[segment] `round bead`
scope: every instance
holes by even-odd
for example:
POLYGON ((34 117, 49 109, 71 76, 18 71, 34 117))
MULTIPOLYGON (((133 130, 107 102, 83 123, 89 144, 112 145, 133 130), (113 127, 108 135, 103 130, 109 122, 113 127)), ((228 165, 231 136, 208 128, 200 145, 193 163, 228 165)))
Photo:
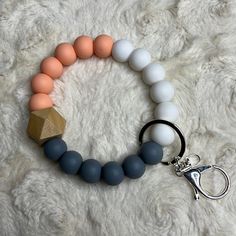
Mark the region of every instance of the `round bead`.
POLYGON ((94 41, 94 52, 97 57, 102 58, 106 58, 110 56, 112 52, 113 41, 112 37, 111 37, 107 35, 103 34, 104 35, 99 35, 94 41))
POLYGON ((45 58, 41 63, 40 68, 42 73, 46 74, 52 78, 54 79, 58 78, 62 75, 63 71, 63 67, 61 63, 57 58, 53 57, 47 57, 49 58, 45 58))
POLYGON ((57 160, 67 151, 67 146, 65 142, 60 138, 52 138, 44 144, 44 153, 45 155, 48 159, 56 161, 57 160))
POLYGON ((77 38, 74 43, 74 48, 77 55, 79 59, 85 59, 90 58, 93 54, 93 39, 90 37, 83 35, 77 38))
POLYGON ((174 142, 175 136, 174 132, 172 128, 164 124, 158 124, 154 126, 153 127, 151 131, 151 137, 154 142, 158 143, 162 146, 167 146, 174 142))
POLYGON ((112 51, 112 56, 114 59, 115 60, 119 62, 124 62, 128 61, 128 59, 130 55, 134 49, 134 48, 130 41, 129 41, 125 39, 122 39, 117 41, 113 44, 112 51))
POLYGON ((155 63, 151 63, 145 67, 142 72, 142 76, 143 80, 146 84, 151 85, 159 81, 164 79, 165 77, 165 71, 163 67, 159 64, 155 63))
POLYGON ((144 143, 141 147, 138 154, 146 164, 152 165, 160 163, 162 159, 163 155, 163 150, 161 145, 155 142, 151 141, 144 143))
POLYGON ((155 109, 154 114, 154 115, 156 119, 161 119, 166 120, 171 122, 175 122, 178 118, 179 116, 179 112, 177 107, 174 103, 170 102, 165 102, 158 104, 155 109))
POLYGON ((117 162, 113 161, 106 163, 102 168, 102 177, 105 183, 106 183, 113 186, 120 184, 124 178, 124 172, 122 168, 117 162))
POLYGON ((122 165, 124 172, 126 176, 132 179, 136 179, 140 177, 144 174, 145 170, 145 165, 141 158, 139 156, 135 155, 131 155, 131 156, 126 157, 122 165))
POLYGON ((82 164, 80 169, 79 174, 83 180, 89 183, 96 183, 100 180, 101 174, 101 166, 99 162, 97 160, 93 159, 86 159, 82 164))
POLYGON ((35 75, 31 81, 31 87, 33 92, 36 93, 40 93, 49 94, 53 89, 53 80, 47 75, 42 73, 38 73, 40 74, 35 75))
POLYGON ((59 164, 61 168, 65 173, 74 175, 78 172, 80 167, 82 163, 82 158, 80 154, 78 152, 74 151, 66 151, 59 160, 59 164))
POLYGON ((149 64, 151 60, 151 56, 149 52, 147 50, 140 48, 136 49, 135 49, 131 54, 129 58, 129 64, 132 69, 136 71, 142 71, 144 67, 145 67, 149 64))
POLYGON ((32 96, 29 102, 29 109, 32 111, 41 110, 47 108, 49 108, 53 106, 53 103, 49 95, 41 93, 39 93, 32 95, 32 96))
POLYGON ((150 94, 153 101, 157 103, 165 102, 169 101, 173 98, 174 94, 174 88, 170 82, 166 80, 162 80, 152 85, 150 90, 150 94))
POLYGON ((73 47, 70 43, 62 43, 58 45, 55 50, 55 56, 63 65, 67 66, 71 65, 76 61, 77 57, 75 51, 73 47))

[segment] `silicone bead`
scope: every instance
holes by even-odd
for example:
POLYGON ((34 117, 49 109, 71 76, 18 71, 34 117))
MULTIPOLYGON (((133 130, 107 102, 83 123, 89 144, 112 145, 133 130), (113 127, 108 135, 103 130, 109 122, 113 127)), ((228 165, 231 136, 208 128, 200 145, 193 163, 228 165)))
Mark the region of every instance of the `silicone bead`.
POLYGON ((151 63, 145 67, 142 72, 142 76, 143 80, 146 84, 151 85, 159 81, 164 79, 165 77, 165 71, 163 67, 159 64, 155 63, 151 63))
POLYGON ((54 138, 48 141, 44 144, 44 153, 47 158, 51 160, 57 161, 67 150, 67 146, 65 142, 60 138, 54 138))
POLYGON ((174 88, 170 82, 166 80, 162 80, 152 85, 150 90, 150 94, 153 101, 157 103, 165 102, 169 101, 173 98, 174 94, 174 88))
POLYGON ((29 109, 32 111, 43 110, 41 109, 49 108, 53 106, 53 103, 49 95, 41 93, 39 93, 32 95, 32 96, 29 102, 29 109))
POLYGON ((54 79, 58 78, 62 75, 63 71, 63 67, 61 63, 57 58, 53 57, 47 57, 49 58, 45 58, 41 63, 40 68, 42 73, 46 74, 52 78, 54 79))
POLYGON ((38 73, 40 74, 35 75, 31 81, 31 87, 33 92, 36 93, 41 93, 48 94, 52 92, 53 88, 53 82, 52 78, 51 78, 47 75, 42 73, 38 73))
POLYGON ((128 59, 130 55, 134 49, 134 48, 130 41, 129 41, 125 39, 122 39, 117 41, 113 44, 112 51, 112 56, 114 59, 115 60, 119 62, 124 62, 128 61, 128 59))
POLYGON ((82 163, 82 157, 78 152, 74 151, 66 151, 59 160, 59 164, 61 168, 65 173, 74 175, 78 172, 80 167, 82 163))
POLYGON ((55 50, 55 56, 63 65, 67 66, 71 65, 76 61, 77 57, 75 51, 73 47, 70 43, 62 43, 58 45, 55 50))
POLYGON ((89 183, 96 183, 100 180, 101 174, 101 166, 100 164, 97 160, 93 159, 86 159, 82 164, 79 173, 80 177, 85 181, 89 183))
POLYGON ((147 50, 140 48, 136 49, 135 49, 131 54, 129 58, 129 64, 132 69, 136 71, 142 71, 144 67, 145 67, 149 64, 151 60, 151 56, 149 52, 147 50))
POLYGON ((131 155, 131 156, 126 157, 122 165, 124 172, 126 176, 132 179, 136 179, 140 177, 144 174, 145 170, 145 165, 141 158, 139 156, 135 155, 131 155))
POLYGON ((138 154, 144 162, 145 163, 151 165, 157 164, 161 162, 163 155, 163 150, 161 145, 155 142, 151 141, 144 143, 141 147, 138 154))
POLYGON ((106 58, 110 56, 112 52, 113 41, 112 37, 111 37, 107 35, 103 34, 104 35, 99 35, 94 41, 94 52, 97 57, 102 58, 106 58))
POLYGON ((174 142, 175 136, 174 132, 172 128, 164 124, 158 124, 154 126, 153 127, 151 131, 151 137, 154 142, 158 143, 162 146, 167 146, 174 142))
POLYGON ((102 168, 102 177, 105 183, 106 183, 113 186, 120 184, 124 178, 124 172, 122 168, 117 162, 113 161, 106 163, 102 168))
POLYGON ((90 37, 83 35, 77 38, 74 43, 74 48, 77 55, 79 59, 85 59, 90 58, 93 54, 93 39, 90 37))
POLYGON ((156 119, 161 119, 166 120, 171 122, 175 122, 178 118, 179 116, 179 112, 177 107, 174 103, 170 102, 165 102, 158 104, 155 109, 154 114, 154 115, 156 119))

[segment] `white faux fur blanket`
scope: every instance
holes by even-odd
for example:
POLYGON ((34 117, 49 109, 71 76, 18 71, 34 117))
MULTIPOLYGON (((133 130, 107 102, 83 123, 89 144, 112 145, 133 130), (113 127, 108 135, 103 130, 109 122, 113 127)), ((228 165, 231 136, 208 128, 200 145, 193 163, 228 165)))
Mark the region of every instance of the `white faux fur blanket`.
MULTIPOLYGON (((236 68, 236 2, 232 0, 72 0, 0 0, 0 7, 0 160, 0 235, 4 236, 89 235, 107 236, 166 235, 216 235, 220 236, 236 235, 236 173, 234 169, 236 162, 236 68), (171 168, 161 165, 149 167, 142 178, 135 181, 126 180, 117 187, 108 187, 103 184, 89 185, 80 180, 78 176, 69 176, 61 172, 58 166, 45 158, 42 151, 26 134, 26 129, 29 115, 27 105, 30 95, 30 79, 39 69, 40 61, 45 57, 52 54, 57 44, 64 41, 72 42, 78 35, 86 34, 94 37, 101 33, 111 34, 115 39, 126 38, 131 40, 136 47, 143 47, 151 52, 153 61, 160 61, 166 69, 167 78, 176 86, 175 102, 179 107, 181 115, 178 124, 185 134, 187 142, 187 153, 199 153, 204 164, 217 164, 224 167, 231 177, 232 187, 227 197, 218 201, 207 200, 202 197, 199 201, 194 201, 192 189, 184 178, 177 178, 171 168)), ((144 123, 152 119, 155 105, 149 98, 147 86, 143 84, 139 73, 132 72, 127 65, 116 63, 111 59, 99 60, 95 57, 86 61, 79 61, 67 69, 62 78, 56 82, 56 89, 51 95, 58 109, 68 121, 64 137, 70 148, 80 152, 85 159, 91 157, 95 158, 103 163, 110 160, 120 161, 127 155, 136 151, 138 147, 137 135, 144 123)), ((206 188, 215 191, 220 187, 221 179, 211 173, 204 182, 206 188)), ((178 141, 174 145, 165 149, 166 159, 178 151, 178 141)))

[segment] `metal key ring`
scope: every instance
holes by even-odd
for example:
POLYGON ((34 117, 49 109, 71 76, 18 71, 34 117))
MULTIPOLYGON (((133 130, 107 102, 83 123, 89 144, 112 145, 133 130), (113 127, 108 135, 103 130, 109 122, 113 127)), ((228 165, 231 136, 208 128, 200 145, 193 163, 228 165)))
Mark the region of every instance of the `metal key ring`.
MULTIPOLYGON (((153 120, 145 124, 142 128, 139 134, 139 141, 140 147, 143 143, 143 137, 146 130, 151 126, 155 124, 164 124, 169 126, 175 130, 179 137, 180 138, 181 146, 179 154, 178 153, 177 157, 182 158, 185 152, 186 146, 186 142, 184 136, 182 132, 178 126, 168 121, 159 119, 157 120, 153 120)), ((160 163, 167 165, 174 164, 176 162, 176 158, 175 157, 172 161, 168 162, 163 162, 163 161, 160 163)))
MULTIPOLYGON (((139 134, 139 142, 141 146, 143 143, 143 137, 146 130, 151 126, 155 124, 164 124, 169 126, 175 130, 179 137, 181 142, 181 146, 179 154, 171 161, 169 162, 160 162, 163 164, 168 165, 173 164, 175 171, 178 176, 184 176, 188 181, 192 187, 194 191, 194 196, 195 200, 199 200, 199 193, 200 193, 205 197, 214 200, 220 199, 224 197, 228 192, 230 188, 230 179, 228 175, 225 170, 224 170, 220 167, 216 165, 210 165, 194 166, 189 162, 189 158, 186 158, 186 160, 181 160, 184 154, 186 148, 186 144, 185 139, 182 132, 181 131, 176 125, 168 121, 164 120, 153 120, 144 125, 139 134), (201 173, 209 169, 213 168, 219 171, 223 176, 225 180, 225 186, 223 190, 217 195, 212 195, 207 191, 204 190, 201 185, 201 173)), ((200 162, 200 158, 198 155, 194 154, 198 157, 200 162)))

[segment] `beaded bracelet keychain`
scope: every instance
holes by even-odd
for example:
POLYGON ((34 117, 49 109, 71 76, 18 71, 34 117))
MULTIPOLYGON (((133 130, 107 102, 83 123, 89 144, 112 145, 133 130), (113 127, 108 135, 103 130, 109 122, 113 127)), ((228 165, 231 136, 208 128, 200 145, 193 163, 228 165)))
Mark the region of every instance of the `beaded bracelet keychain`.
POLYGON ((171 101, 174 95, 174 89, 170 82, 164 79, 165 75, 165 69, 159 64, 155 63, 151 63, 151 57, 148 51, 141 48, 135 49, 129 40, 123 39, 119 40, 114 43, 110 36, 104 34, 99 36, 94 40, 87 36, 81 36, 76 39, 73 45, 66 43, 59 44, 56 48, 54 57, 45 58, 40 65, 41 72, 34 76, 31 82, 32 89, 34 93, 29 102, 29 107, 31 112, 27 130, 29 136, 39 144, 43 145, 45 155, 49 160, 58 161, 61 168, 65 173, 74 175, 79 174, 82 179, 89 183, 97 183, 102 179, 106 184, 114 186, 120 184, 125 176, 131 179, 136 179, 141 177, 145 171, 145 165, 154 165, 160 163, 167 165, 173 165, 177 175, 186 177, 193 188, 195 195, 195 200, 199 199, 199 193, 208 198, 213 199, 219 199, 223 197, 228 193, 230 186, 230 179, 226 172, 221 168, 215 165, 194 166, 201 160, 199 156, 195 154, 182 158, 184 154, 186 145, 184 136, 180 130, 174 123, 179 115, 178 109, 175 104, 171 101), (133 71, 138 71, 142 73, 142 77, 145 83, 151 86, 150 95, 153 101, 157 103, 154 114, 156 119, 147 123, 141 130, 139 136, 140 148, 137 154, 127 156, 121 165, 116 161, 111 161, 102 166, 97 160, 91 159, 83 160, 80 154, 75 151, 68 151, 66 143, 61 138, 65 128, 65 119, 53 107, 53 103, 49 95, 53 88, 53 80, 59 78, 63 72, 63 66, 68 66, 73 64, 78 59, 87 59, 95 55, 99 58, 107 58, 111 56, 118 62, 127 62, 133 71), (211 168, 217 170, 225 177, 225 187, 218 195, 214 196, 210 194, 201 187, 201 172, 211 168), (181 148, 179 154, 169 162, 162 162, 163 152, 163 147, 173 143, 176 131, 181 141, 181 148), (144 131, 153 125, 151 135, 153 141, 143 142, 144 131))

